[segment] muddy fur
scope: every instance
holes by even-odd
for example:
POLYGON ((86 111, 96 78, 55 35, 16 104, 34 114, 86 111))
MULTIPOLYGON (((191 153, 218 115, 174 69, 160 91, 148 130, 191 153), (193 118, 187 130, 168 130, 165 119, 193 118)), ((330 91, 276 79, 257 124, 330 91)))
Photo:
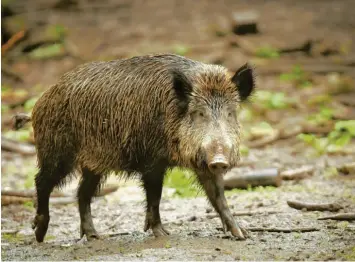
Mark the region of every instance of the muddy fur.
POLYGON ((208 171, 208 162, 218 153, 225 155, 229 160, 230 168, 234 167, 239 159, 239 137, 240 129, 236 114, 236 109, 241 100, 245 100, 253 90, 254 84, 251 68, 246 64, 233 75, 229 75, 224 67, 205 64, 175 55, 164 54, 135 57, 129 59, 106 62, 93 62, 82 65, 62 76, 57 84, 48 89, 37 101, 31 116, 40 172, 36 175, 37 201, 37 213, 33 226, 36 230, 37 241, 42 242, 47 229, 49 220, 48 197, 54 186, 60 186, 75 171, 79 171, 83 174, 78 193, 79 208, 81 220, 81 235, 86 234, 88 238, 98 238, 91 219, 90 200, 110 172, 123 173, 127 176, 140 175, 147 199, 147 208, 145 230, 151 228, 156 236, 169 234, 162 226, 160 220, 159 208, 163 179, 167 169, 177 166, 190 168, 196 172, 198 180, 203 186, 213 206, 223 213, 222 223, 227 223, 227 229, 233 228, 232 216, 228 213, 220 178, 208 171), (99 175, 102 179, 94 178, 99 175))

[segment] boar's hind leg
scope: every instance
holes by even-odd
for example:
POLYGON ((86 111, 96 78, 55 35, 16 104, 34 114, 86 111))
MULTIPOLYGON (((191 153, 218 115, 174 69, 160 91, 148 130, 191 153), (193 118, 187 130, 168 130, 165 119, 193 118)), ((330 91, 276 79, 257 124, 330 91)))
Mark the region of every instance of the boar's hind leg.
POLYGON ((100 183, 102 176, 93 172, 86 168, 82 168, 82 177, 80 185, 78 189, 77 195, 78 199, 79 210, 81 222, 80 229, 80 235, 81 239, 85 234, 88 241, 100 238, 96 231, 94 227, 91 212, 91 202, 92 198, 99 189, 100 187, 100 183))
POLYGON ((72 170, 72 166, 70 161, 60 161, 56 163, 51 161, 39 161, 39 171, 35 178, 35 182, 37 197, 37 212, 32 224, 32 228, 35 229, 35 234, 37 242, 43 242, 45 236, 47 231, 50 218, 49 213, 49 201, 50 195, 54 187, 59 186, 64 179, 72 170))
POLYGON ((146 195, 147 204, 146 217, 145 221, 144 232, 151 228, 155 237, 164 236, 169 235, 169 233, 162 225, 160 217, 159 207, 162 193, 162 189, 165 170, 158 172, 154 172, 144 173, 142 176, 142 180, 146 195))
POLYGON ((224 193, 223 177, 221 175, 217 176, 211 176, 206 179, 206 174, 199 174, 199 180, 203 187, 206 193, 209 200, 221 218, 224 230, 227 230, 231 232, 233 236, 243 240, 247 236, 247 232, 244 228, 239 226, 235 221, 231 213, 226 200, 224 193))

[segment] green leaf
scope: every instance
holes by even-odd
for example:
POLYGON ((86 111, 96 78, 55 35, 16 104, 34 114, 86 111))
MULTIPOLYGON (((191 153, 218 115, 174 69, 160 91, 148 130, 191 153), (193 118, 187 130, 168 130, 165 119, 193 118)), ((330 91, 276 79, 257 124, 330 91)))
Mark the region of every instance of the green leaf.
POLYGON ((280 56, 280 54, 278 50, 272 47, 268 46, 266 46, 259 48, 256 52, 256 56, 263 58, 279 58, 280 56))
POLYGON ((351 136, 355 136, 355 120, 348 120, 346 121, 338 121, 335 125, 335 130, 336 130, 340 131, 345 130, 351 134, 351 136))
POLYGON ((316 139, 315 135, 311 134, 304 134, 302 133, 297 136, 297 137, 303 141, 308 144, 312 144, 312 142, 316 139))
POLYGON ((337 139, 336 139, 334 143, 336 146, 343 147, 347 145, 351 140, 351 135, 350 133, 346 133, 342 135, 337 139))
POLYGON ((24 110, 27 112, 31 111, 33 108, 38 99, 38 97, 33 97, 35 98, 32 98, 26 101, 24 105, 24 110))
POLYGON ((62 44, 58 43, 56 44, 54 44, 46 46, 40 47, 32 51, 29 55, 31 58, 36 59, 44 59, 53 57, 61 55, 65 54, 64 53, 64 49, 62 44))
POLYGON ((184 56, 188 52, 188 48, 185 46, 181 45, 178 45, 174 46, 174 53, 176 53, 178 55, 184 56))
POLYGON ((278 92, 271 96, 270 105, 272 108, 279 109, 286 108, 287 106, 286 97, 285 99, 285 94, 281 92, 278 92))

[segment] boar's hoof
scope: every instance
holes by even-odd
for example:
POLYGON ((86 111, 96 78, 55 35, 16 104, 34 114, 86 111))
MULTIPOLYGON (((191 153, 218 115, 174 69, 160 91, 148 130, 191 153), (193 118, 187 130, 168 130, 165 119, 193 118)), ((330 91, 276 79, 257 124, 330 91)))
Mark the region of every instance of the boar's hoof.
POLYGON ((100 239, 100 237, 99 235, 94 228, 90 227, 85 227, 81 226, 80 231, 80 233, 81 239, 85 234, 88 241, 92 241, 95 240, 100 239))
POLYGON ((48 215, 47 216, 43 215, 39 215, 37 214, 34 219, 32 223, 32 229, 35 229, 35 234, 37 243, 38 242, 43 242, 45 236, 48 228, 49 221, 50 219, 48 215))
POLYGON ((151 227, 150 223, 146 220, 144 229, 145 233, 149 228, 152 228, 153 233, 155 237, 167 236, 171 233, 163 227, 161 223, 156 224, 155 226, 151 227))
POLYGON ((236 227, 232 227, 230 230, 233 236, 237 238, 242 240, 246 239, 247 235, 248 237, 248 232, 245 228, 237 226, 236 227))
POLYGON ((152 229, 154 236, 157 237, 167 236, 171 233, 169 231, 164 228, 161 224, 159 224, 152 228, 152 229))

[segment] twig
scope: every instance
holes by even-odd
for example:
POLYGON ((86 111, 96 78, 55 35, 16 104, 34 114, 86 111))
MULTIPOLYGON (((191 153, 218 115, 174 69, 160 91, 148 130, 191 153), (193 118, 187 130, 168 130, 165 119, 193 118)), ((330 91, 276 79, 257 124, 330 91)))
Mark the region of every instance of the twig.
POLYGON ((32 145, 18 142, 7 138, 3 136, 1 138, 1 148, 2 150, 14 152, 19 153, 23 155, 35 155, 36 153, 35 147, 32 145))
POLYGON ((300 232, 310 232, 319 231, 320 229, 314 227, 302 228, 262 228, 254 227, 252 228, 247 228, 248 231, 257 232, 279 232, 283 233, 300 232))
POLYGON ((318 204, 314 203, 308 203, 292 200, 288 200, 287 203, 290 207, 301 210, 301 209, 305 209, 309 211, 337 211, 342 208, 339 204, 335 203, 322 203, 318 204))
POLYGON ((310 166, 301 167, 301 168, 286 170, 282 171, 280 174, 283 180, 299 180, 304 178, 310 175, 314 172, 315 168, 316 167, 310 166))
MULTIPOLYGON (((237 211, 232 213, 233 216, 251 216, 261 214, 259 215, 273 214, 280 213, 280 211, 272 210, 266 210, 264 211, 237 211)), ((211 219, 218 217, 220 216, 217 214, 208 214, 207 213, 206 218, 211 219)))
POLYGON ((127 232, 114 232, 116 233, 111 233, 107 234, 108 237, 112 237, 125 235, 129 235, 131 233, 127 232))
POLYGON ((334 215, 330 216, 326 216, 318 218, 318 220, 329 220, 327 219, 336 220, 344 220, 348 221, 355 220, 355 213, 341 213, 334 215))
POLYGON ((8 51, 12 46, 13 46, 20 40, 25 36, 25 30, 21 30, 15 34, 3 45, 2 44, 1 50, 3 56, 7 50, 8 51))

